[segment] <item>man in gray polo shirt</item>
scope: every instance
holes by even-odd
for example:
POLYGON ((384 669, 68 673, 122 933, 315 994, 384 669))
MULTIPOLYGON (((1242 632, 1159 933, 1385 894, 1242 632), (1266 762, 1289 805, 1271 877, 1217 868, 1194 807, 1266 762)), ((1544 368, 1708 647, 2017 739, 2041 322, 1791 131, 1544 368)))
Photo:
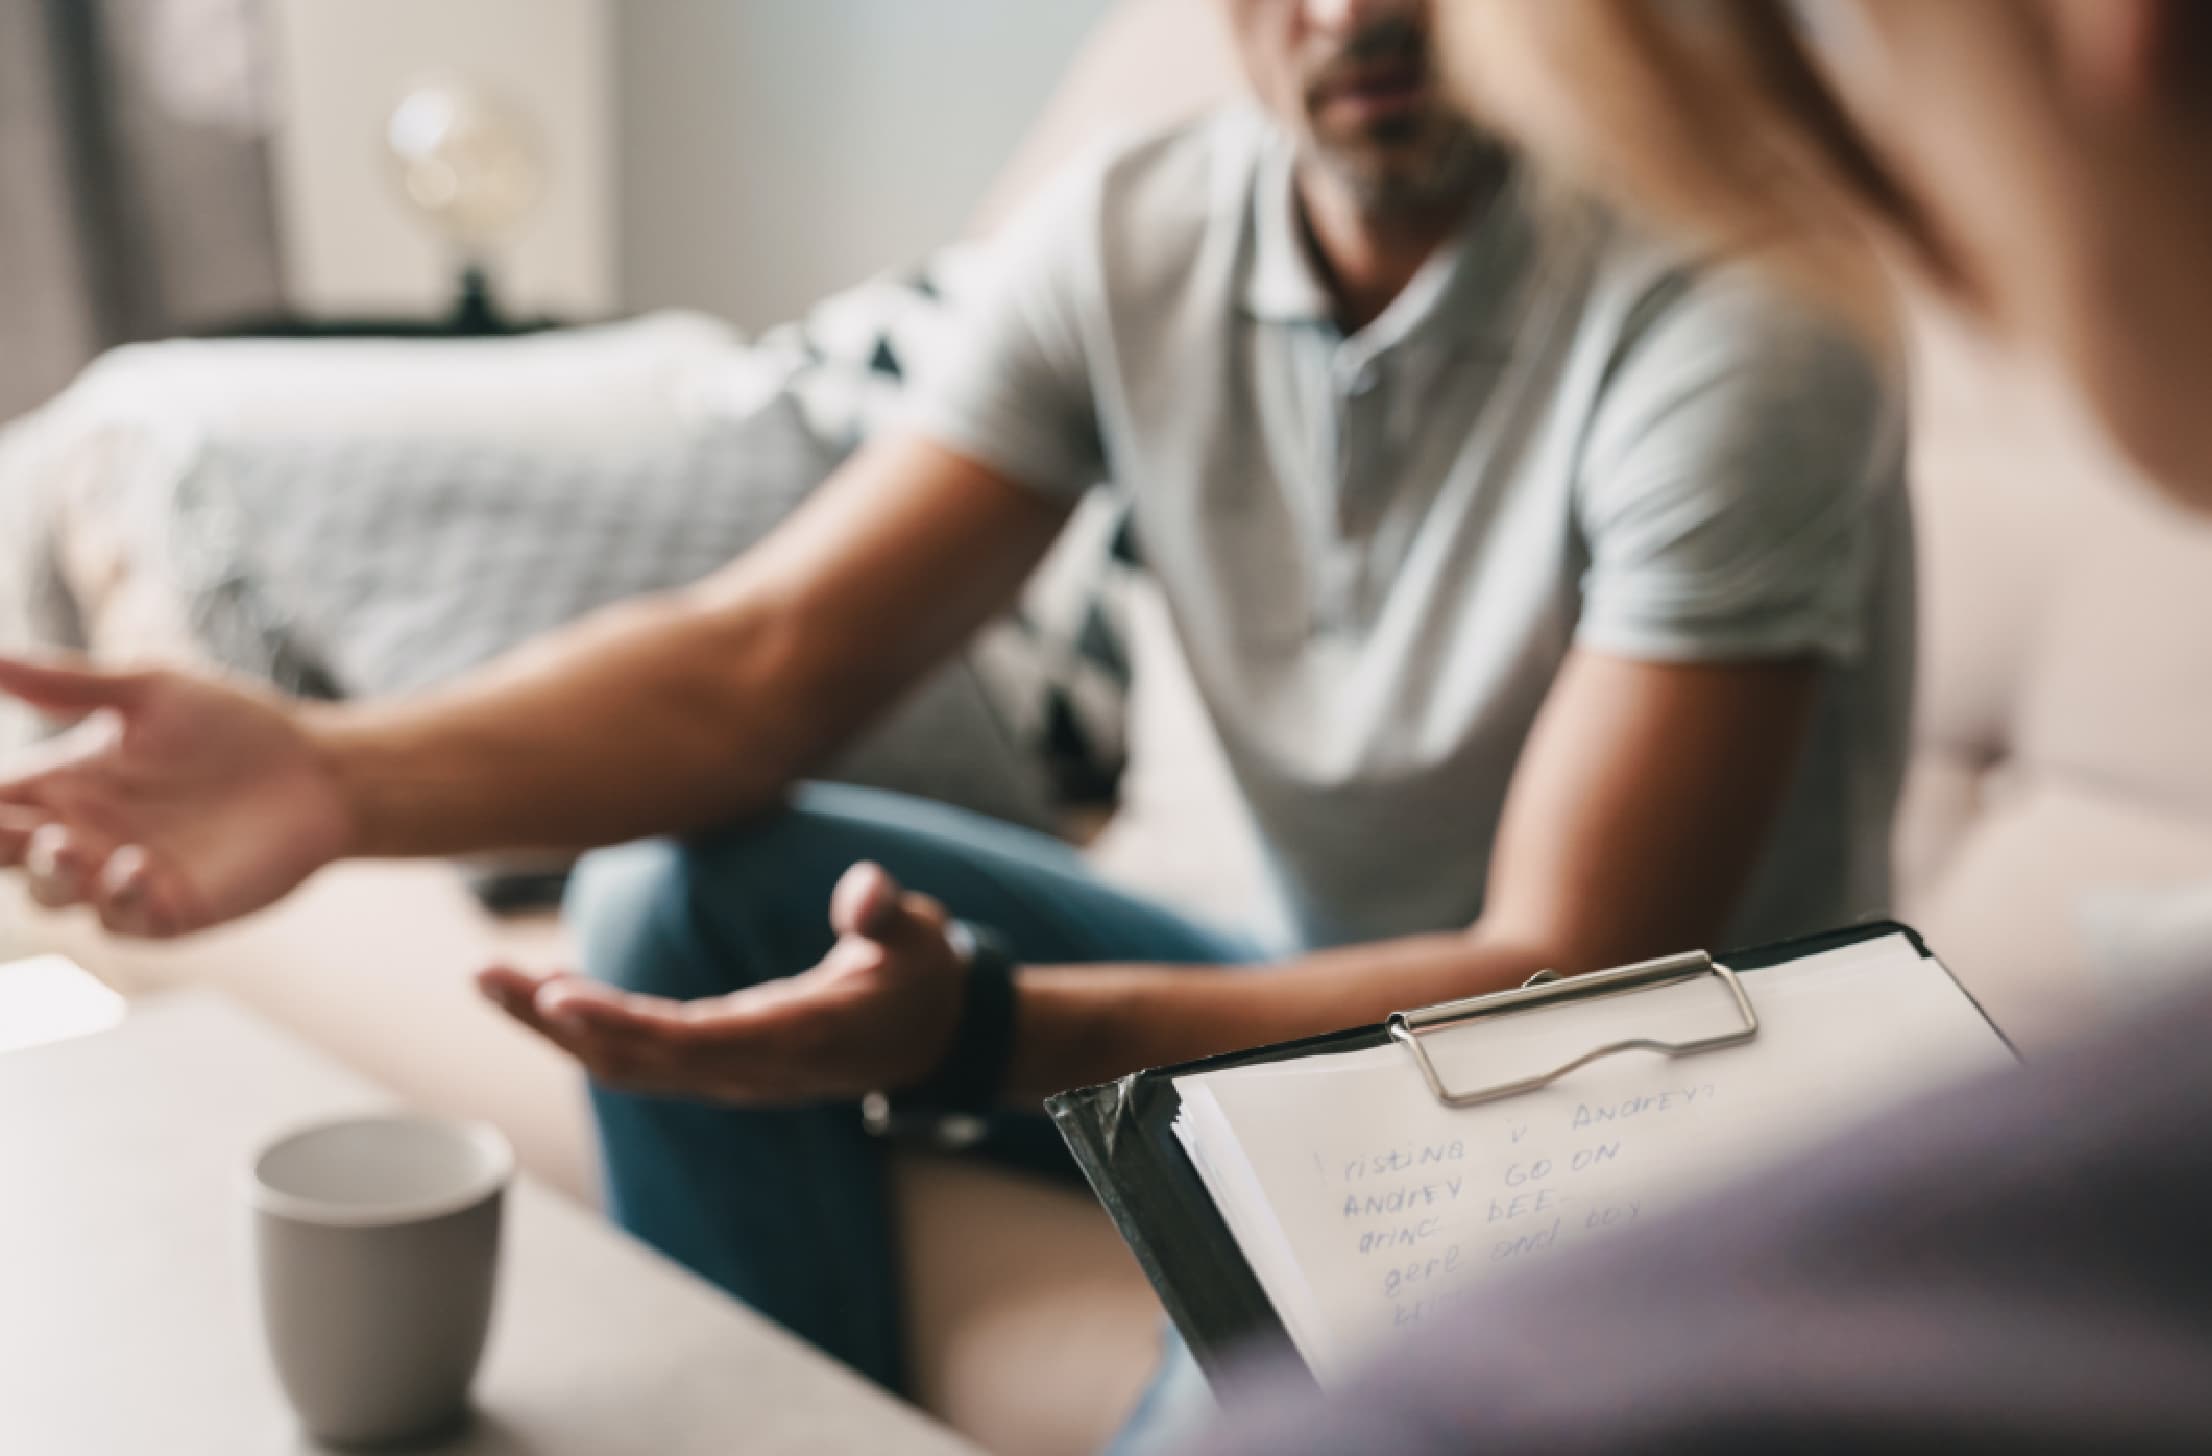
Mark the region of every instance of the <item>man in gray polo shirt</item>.
POLYGON ((1073 173, 1007 234, 963 338, 918 387, 912 429, 869 448, 770 542, 697 590, 606 614, 430 700, 310 710, 173 674, 102 674, 0 661, 0 687, 58 709, 105 709, 93 732, 0 787, 0 851, 49 903, 89 902, 118 931, 175 934, 257 908, 341 854, 435 854, 516 843, 590 845, 670 833, 587 863, 573 903, 593 979, 487 972, 486 993, 593 1071, 614 1209, 634 1230, 882 1381, 899 1380, 896 1285, 879 1150, 852 1107, 879 1090, 895 1114, 988 1113, 987 1152, 1064 1169, 1036 1098, 1139 1068, 1376 1019, 1397 1009, 1655 953, 1799 932, 1881 907, 1907 703, 1910 600, 1899 408, 1880 370, 1734 267, 1694 267, 1591 210, 1546 197, 1446 106, 1430 68, 1427 7, 1412 0, 1228 0, 1258 103, 1108 152, 1073 173), (1065 847, 943 809, 865 792, 793 785, 1012 596, 1083 490, 1102 480, 1131 495, 1142 546, 1274 866, 1299 944, 1264 947, 1101 885, 1065 847))

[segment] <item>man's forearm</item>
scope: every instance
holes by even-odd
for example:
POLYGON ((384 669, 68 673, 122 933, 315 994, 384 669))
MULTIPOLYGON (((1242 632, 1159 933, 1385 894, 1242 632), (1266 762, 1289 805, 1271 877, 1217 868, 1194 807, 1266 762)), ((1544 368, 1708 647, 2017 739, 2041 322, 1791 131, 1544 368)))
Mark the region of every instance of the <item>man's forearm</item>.
POLYGON ((1585 970, 1537 947, 1512 943, 1477 931, 1411 937, 1327 951, 1270 967, 1065 966, 1022 969, 1015 1048, 1007 1084, 1010 1097, 1023 1101, 1135 1071, 1380 1021, 1393 1012, 1518 985, 1540 969, 1585 970))
POLYGON ((917 436, 870 445, 746 557, 689 590, 612 609, 530 646, 450 690, 412 704, 316 711, 309 727, 353 808, 355 854, 416 855, 523 846, 573 848, 709 827, 767 807, 795 778, 819 766, 1009 601, 1064 522, 1067 507, 917 436))
POLYGON ((1278 967, 1252 970, 1087 967, 1031 970, 1023 976, 1019 1036, 1009 1086, 1024 1096, 1100 1081, 1132 1070, 1379 1021, 1392 1012, 1511 987, 1543 968, 1573 974, 1709 944, 1727 927, 1785 796, 1817 701, 1820 671, 1807 660, 1718 664, 1653 664, 1578 649, 1561 673, 1522 755, 1495 842, 1482 919, 1463 932, 1431 934, 1323 952, 1278 967))
POLYGON ((800 683, 779 683, 790 657, 770 613, 715 613, 682 595, 623 605, 531 645, 452 690, 405 703, 316 709, 308 724, 355 812, 354 853, 373 856, 443 854, 522 846, 575 848, 717 823, 765 806, 805 767, 800 683))

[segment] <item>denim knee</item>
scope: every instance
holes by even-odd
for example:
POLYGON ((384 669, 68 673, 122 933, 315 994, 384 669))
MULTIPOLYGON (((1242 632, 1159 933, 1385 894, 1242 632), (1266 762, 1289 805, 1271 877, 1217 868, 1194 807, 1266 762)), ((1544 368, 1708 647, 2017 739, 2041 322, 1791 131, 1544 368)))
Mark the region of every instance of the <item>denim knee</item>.
POLYGON ((690 981, 695 973, 681 964, 686 959, 682 928, 689 918, 685 902, 689 877, 682 863, 685 849, 667 840, 643 841, 589 854, 575 867, 564 898, 563 915, 580 948, 584 972, 601 981, 638 993, 661 995, 698 994, 677 983, 690 981))
POLYGON ((764 835, 724 834, 698 844, 656 838, 585 855, 572 875, 562 912, 581 948, 584 970, 593 978, 632 992, 683 999, 722 993, 777 973, 770 968, 748 966, 747 945, 754 937, 738 934, 748 915, 747 895, 766 892, 762 867, 755 864, 764 835))

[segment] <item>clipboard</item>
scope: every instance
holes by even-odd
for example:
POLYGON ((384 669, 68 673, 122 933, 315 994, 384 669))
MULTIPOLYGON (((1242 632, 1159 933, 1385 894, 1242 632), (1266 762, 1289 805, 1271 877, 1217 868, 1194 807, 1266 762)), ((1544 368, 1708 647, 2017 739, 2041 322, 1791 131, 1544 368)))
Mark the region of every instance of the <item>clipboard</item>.
MULTIPOLYGON (((1630 1050, 1687 1058, 1756 1040, 1760 1033, 1756 989, 1758 972, 1860 943, 1903 935, 1920 958, 1942 968, 1917 930, 1882 920, 1714 957, 1701 951, 1566 979, 1544 972, 1522 987, 1394 1015, 1383 1023, 1148 1071, 1048 1098, 1045 1108, 1209 1380, 1220 1376, 1232 1354, 1257 1341, 1287 1346, 1290 1334, 1172 1128, 1182 1102, 1174 1080, 1194 1074, 1397 1045, 1413 1060, 1434 1096, 1447 1107, 1468 1108, 1509 1099, 1548 1085, 1593 1062, 1630 1050), (1498 1084, 1453 1085, 1428 1056, 1424 1036, 1475 1019, 1598 996, 1624 996, 1697 977, 1712 977, 1725 988, 1740 1020, 1726 1029, 1679 1043, 1640 1037, 1597 1045, 1541 1074, 1498 1084)), ((1950 981, 2010 1055, 2018 1052, 1955 976, 1950 981)))

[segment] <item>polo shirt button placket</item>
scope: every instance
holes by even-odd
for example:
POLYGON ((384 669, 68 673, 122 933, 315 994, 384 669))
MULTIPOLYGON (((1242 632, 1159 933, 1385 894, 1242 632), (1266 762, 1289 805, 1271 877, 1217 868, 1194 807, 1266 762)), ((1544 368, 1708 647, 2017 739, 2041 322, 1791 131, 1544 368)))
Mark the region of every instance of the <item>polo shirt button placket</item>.
POLYGON ((1338 431, 1331 516, 1336 539, 1328 543, 1317 621, 1320 636, 1349 635, 1357 630, 1365 569, 1364 565, 1362 493, 1377 487, 1370 475, 1379 468, 1374 397, 1383 384, 1381 361, 1344 352, 1339 354, 1334 372, 1338 431))
POLYGON ((1376 417, 1376 395, 1383 383, 1381 361, 1363 357, 1350 367, 1340 370, 1339 420, 1335 512, 1338 536, 1347 540, 1361 532, 1361 512, 1356 503, 1363 492, 1374 489, 1375 482, 1367 477, 1379 466, 1380 422, 1376 417))

